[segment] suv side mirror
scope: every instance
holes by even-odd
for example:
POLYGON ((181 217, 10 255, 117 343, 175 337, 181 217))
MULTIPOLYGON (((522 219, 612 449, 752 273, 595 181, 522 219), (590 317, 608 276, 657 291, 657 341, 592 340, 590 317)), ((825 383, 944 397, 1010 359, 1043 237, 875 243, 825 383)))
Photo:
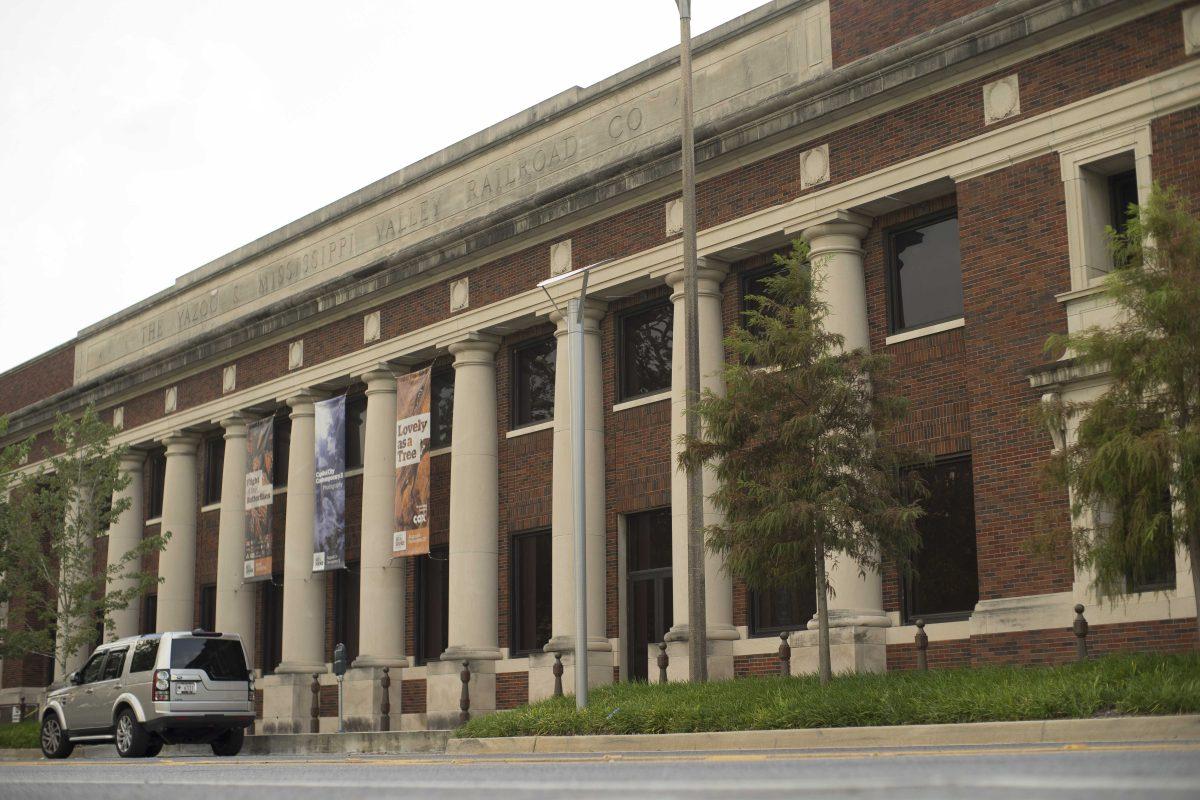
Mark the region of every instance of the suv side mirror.
POLYGON ((76 685, 83 685, 83 677, 82 672, 76 671, 71 674, 69 680, 71 684, 76 685))

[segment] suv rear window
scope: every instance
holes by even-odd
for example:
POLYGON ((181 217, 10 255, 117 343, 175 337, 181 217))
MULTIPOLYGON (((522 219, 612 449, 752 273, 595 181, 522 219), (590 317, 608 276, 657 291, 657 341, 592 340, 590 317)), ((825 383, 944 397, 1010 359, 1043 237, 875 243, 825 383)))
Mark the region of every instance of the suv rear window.
POLYGON ((248 680, 248 673, 240 641, 235 640, 206 638, 176 638, 171 642, 171 667, 177 669, 201 669, 213 680, 248 680))
POLYGON ((129 670, 131 674, 150 670, 154 668, 157 653, 160 640, 157 636, 153 638, 142 639, 137 642, 134 648, 134 652, 129 670))

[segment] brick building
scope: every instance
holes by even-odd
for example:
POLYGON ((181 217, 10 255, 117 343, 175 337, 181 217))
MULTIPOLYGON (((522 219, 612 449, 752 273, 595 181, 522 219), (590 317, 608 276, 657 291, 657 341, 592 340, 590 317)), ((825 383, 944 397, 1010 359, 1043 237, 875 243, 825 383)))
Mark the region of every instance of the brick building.
MULTIPOLYGON (((671 465, 682 400, 677 58, 667 51, 588 88, 572 88, 177 279, 172 287, 81 331, 73 341, 0 375, 0 412, 12 416, 12 436, 48 437, 54 413, 94 404, 129 446, 132 508, 96 546, 97 569, 149 531, 172 530, 172 542, 151 567, 165 580, 117 621, 121 634, 202 626, 242 633, 258 669, 264 730, 307 728, 312 671, 324 671, 338 640, 352 652, 346 693, 355 726, 377 725, 380 668, 391 667, 393 708, 407 728, 444 725, 457 715, 460 661, 471 661, 474 709, 508 708, 551 693, 553 654, 562 652, 572 690, 571 418, 563 324, 537 282, 594 263, 585 331, 589 673, 594 683, 642 677, 665 634, 675 675, 687 673, 683 482, 671 465), (433 365, 432 554, 390 559, 395 374, 433 365), (313 401, 340 392, 348 395, 347 569, 311 572, 313 401), (275 416, 274 577, 243 584, 245 438, 248 421, 275 416)), ((1048 556, 1027 547, 1040 531, 1069 519, 1067 495, 1045 489, 1035 471, 1064 436, 1032 425, 1024 412, 1047 392, 1080 398, 1103 389, 1104 378, 1046 362, 1045 337, 1111 319, 1097 286, 1107 269, 1102 230, 1157 180, 1200 200, 1200 4, 1167 0, 776 0, 695 40, 701 351, 705 384, 718 389, 723 335, 738 319, 746 292, 792 238, 804 237, 827 268, 831 323, 850 342, 890 353, 911 410, 898 435, 936 457, 927 474, 933 488, 916 582, 839 567, 832 572, 835 669, 883 670, 912 666, 914 619, 926 619, 932 665, 1057 662, 1070 656, 1072 605, 1087 602, 1094 650, 1194 648, 1196 603, 1186 556, 1166 554, 1160 575, 1113 602, 1098 602, 1066 552, 1048 556)), ((758 596, 726 577, 712 555, 706 564, 711 674, 742 675, 771 668, 780 632, 790 632, 798 670, 812 666, 812 586, 758 596)), ((39 694, 55 667, 32 658, 3 664, 0 704, 39 694)), ((322 689, 321 711, 332 717, 332 688, 322 689)), ((556 289, 560 301, 579 286, 568 279, 556 289)))

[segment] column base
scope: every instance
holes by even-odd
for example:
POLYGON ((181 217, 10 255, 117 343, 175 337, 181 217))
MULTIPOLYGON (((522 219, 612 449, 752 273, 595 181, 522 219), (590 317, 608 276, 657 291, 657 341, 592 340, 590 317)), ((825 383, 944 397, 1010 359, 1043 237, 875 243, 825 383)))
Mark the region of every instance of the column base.
MULTIPOLYGON (((343 678, 345 730, 353 732, 385 730, 382 726, 381 702, 383 697, 382 679, 383 675, 382 667, 359 667, 360 659, 355 661, 355 666, 348 670, 343 678)), ((389 666, 389 677, 391 681, 389 692, 389 730, 399 730, 401 718, 401 688, 402 668, 389 666)))
MULTIPOLYGON (((840 608, 828 610, 829 624, 831 629, 839 627, 875 627, 882 628, 891 627, 891 620, 884 612, 878 609, 858 609, 840 608)), ((806 623, 809 630, 819 630, 819 623, 815 616, 806 623)))
POLYGON ((274 670, 275 675, 306 675, 311 678, 312 673, 325 673, 329 669, 327 663, 306 663, 294 661, 283 661, 274 670))
MULTIPOLYGON (((575 637, 570 635, 553 636, 543 648, 544 652, 549 654, 560 653, 565 657, 567 653, 574 653, 575 647, 575 637)), ((611 652, 612 648, 611 643, 607 638, 589 635, 587 647, 588 652, 611 652)))
MULTIPOLYGON (((496 658, 460 658, 449 661, 451 650, 447 650, 440 661, 428 662, 426 666, 426 720, 428 729, 435 730, 455 729, 462 724, 460 710, 462 661, 469 661, 471 673, 468 687, 470 700, 470 718, 494 712, 496 708, 496 658)), ((468 652, 459 647, 458 652, 468 652)))
MULTIPOLYGON (((843 626, 835 627, 831 625, 829 633, 832 673, 884 673, 887 665, 885 634, 882 626, 843 626)), ((788 639, 792 650, 791 669, 793 675, 812 674, 819 672, 819 630, 808 630, 792 634, 788 639)))
MULTIPOLYGON (((555 679, 553 673, 556 654, 561 653, 563 666, 562 683, 564 695, 574 695, 576 686, 575 677, 575 654, 573 649, 564 652, 552 651, 530 654, 529 659, 529 702, 533 703, 553 696, 555 679)), ((613 659, 611 653, 611 645, 606 641, 608 653, 589 644, 587 663, 587 678, 589 687, 608 685, 613 682, 613 659)))
POLYGON ((289 733, 306 733, 310 732, 312 701, 311 674, 277 674, 265 676, 256 682, 256 688, 263 690, 263 714, 261 725, 256 726, 256 732, 266 734, 289 733))
MULTIPOLYGON (((707 640, 707 671, 709 680, 725 680, 734 678, 734 659, 732 642, 728 640, 711 639, 707 640)), ((687 639, 667 640, 667 652, 668 660, 667 675, 668 681, 687 681, 691 679, 689 648, 687 639)), ((659 679, 659 669, 657 662, 659 652, 657 644, 650 644, 647 649, 649 682, 656 683, 659 679)))
POLYGON ((377 668, 388 667, 394 669, 403 668, 409 666, 409 660, 406 656, 400 655, 377 655, 361 654, 351 663, 351 668, 377 668))

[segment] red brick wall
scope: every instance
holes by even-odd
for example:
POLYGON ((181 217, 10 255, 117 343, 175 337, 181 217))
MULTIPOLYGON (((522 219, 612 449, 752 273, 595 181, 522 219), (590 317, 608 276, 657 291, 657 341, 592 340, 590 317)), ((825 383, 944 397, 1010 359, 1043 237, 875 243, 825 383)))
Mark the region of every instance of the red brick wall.
POLYGON ((780 674, 780 664, 777 652, 738 656, 734 657, 734 671, 735 677, 765 676, 775 676, 780 674))
POLYGON ((529 701, 528 672, 511 672, 509 673, 500 673, 496 675, 496 710, 505 710, 527 705, 529 701))
POLYGON ((830 0, 831 32, 833 64, 836 68, 899 42, 922 34, 968 13, 993 4, 995 0, 868 0, 830 0))
POLYGON ((1159 118, 1151 123, 1152 149, 1151 163, 1153 179, 1162 185, 1178 187, 1190 198, 1193 210, 1200 212, 1200 109, 1195 107, 1159 118))
POLYGON ((426 679, 405 679, 401 681, 401 708, 400 713, 426 713, 426 679))
POLYGON ((71 387, 74 376, 74 345, 65 344, 20 367, 0 376, 0 414, 6 414, 71 387))

